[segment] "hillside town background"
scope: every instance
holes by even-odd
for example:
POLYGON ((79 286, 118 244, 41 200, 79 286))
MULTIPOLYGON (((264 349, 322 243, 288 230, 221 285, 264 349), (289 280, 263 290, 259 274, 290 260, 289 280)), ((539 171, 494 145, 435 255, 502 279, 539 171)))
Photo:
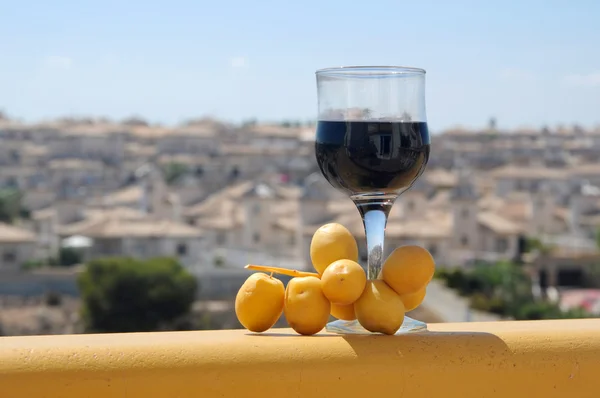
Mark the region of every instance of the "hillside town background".
MULTIPOLYGON (((311 270, 308 248, 313 232, 324 223, 339 222, 351 230, 359 243, 361 262, 367 259, 362 221, 352 202, 325 182, 314 160, 314 122, 285 121, 267 124, 252 120, 237 125, 205 117, 174 127, 151 125, 139 117, 117 122, 105 119, 59 119, 33 125, 0 115, 0 335, 83 333, 79 276, 90 261, 123 256, 147 261, 161 256, 175 259, 198 281, 189 322, 181 328, 240 328, 233 311, 234 295, 250 273, 242 267, 250 263, 311 270)), ((454 129, 433 134, 431 160, 421 179, 395 203, 386 229, 386 253, 403 244, 416 244, 426 247, 436 258, 438 274, 430 286, 424 303, 412 316, 430 322, 593 316, 600 314, 598 230, 600 226, 600 128, 586 129, 574 125, 505 131, 492 119, 488 125, 476 130, 454 129)))

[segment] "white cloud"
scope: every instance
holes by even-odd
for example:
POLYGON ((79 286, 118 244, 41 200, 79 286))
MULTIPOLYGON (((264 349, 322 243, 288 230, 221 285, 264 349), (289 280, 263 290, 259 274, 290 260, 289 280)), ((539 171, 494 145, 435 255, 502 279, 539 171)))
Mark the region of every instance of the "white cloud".
POLYGON ((246 57, 232 57, 230 61, 230 66, 233 68, 244 68, 248 66, 248 61, 246 57))
POLYGON ((530 81, 535 79, 535 75, 527 70, 516 68, 506 68, 500 71, 500 77, 507 80, 518 81, 530 81))
POLYGON ((49 56, 44 59, 43 63, 45 67, 53 69, 57 69, 66 70, 71 68, 73 64, 72 58, 61 56, 49 56))
POLYGON ((569 86, 574 87, 593 87, 600 86, 600 71, 595 71, 597 72, 592 72, 588 74, 577 74, 569 75, 564 78, 564 83, 569 86))

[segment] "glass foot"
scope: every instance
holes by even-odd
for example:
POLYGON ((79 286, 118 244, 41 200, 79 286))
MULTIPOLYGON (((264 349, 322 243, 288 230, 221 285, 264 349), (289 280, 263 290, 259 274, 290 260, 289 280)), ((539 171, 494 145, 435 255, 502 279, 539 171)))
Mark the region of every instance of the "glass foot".
MULTIPOLYGON (((326 331, 331 333, 344 334, 375 334, 363 328, 357 320, 351 321, 336 320, 328 323, 326 326, 326 331)), ((405 315, 404 321, 400 329, 394 335, 398 335, 423 331, 427 331, 427 324, 409 317, 405 315)))

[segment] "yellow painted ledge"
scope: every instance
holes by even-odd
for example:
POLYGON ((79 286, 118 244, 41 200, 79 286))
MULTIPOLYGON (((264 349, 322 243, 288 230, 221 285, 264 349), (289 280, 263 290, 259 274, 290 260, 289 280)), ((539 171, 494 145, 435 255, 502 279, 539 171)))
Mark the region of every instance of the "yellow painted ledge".
POLYGON ((440 324, 430 325, 430 332, 401 336, 343 336, 323 334, 311 337, 300 337, 285 329, 262 335, 252 335, 242 331, 224 331, 23 337, 0 337, 0 398, 74 397, 202 397, 350 397, 459 397, 463 398, 508 397, 544 397, 600 397, 600 320, 440 324))

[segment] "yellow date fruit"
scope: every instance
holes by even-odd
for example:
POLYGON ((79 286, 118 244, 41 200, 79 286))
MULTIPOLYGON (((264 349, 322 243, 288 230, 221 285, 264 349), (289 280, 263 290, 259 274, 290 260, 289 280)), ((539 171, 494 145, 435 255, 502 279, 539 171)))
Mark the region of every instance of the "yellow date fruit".
POLYGON ((284 306, 284 315, 290 327, 300 334, 305 335, 310 335, 320 332, 325 326, 329 319, 331 304, 322 291, 320 278, 311 276, 305 277, 297 277, 290 280, 285 291, 284 306))
POLYGON ((321 277, 321 281, 323 292, 330 302, 339 305, 348 305, 354 303, 361 295, 365 287, 367 279, 366 274, 362 267, 356 262, 351 260, 343 259, 334 262, 326 268, 321 277))
POLYGON ((310 250, 310 255, 313 266, 318 273, 322 274, 329 265, 334 262, 341 259, 348 259, 354 261, 358 261, 358 247, 355 239, 347 228, 338 223, 329 223, 320 227, 314 234, 311 241, 310 250))
POLYGON ((404 305, 399 295, 382 280, 368 280, 364 292, 354 304, 355 313, 359 323, 366 329, 372 332, 392 335, 396 333, 404 321, 405 311, 404 305))
POLYGON ((427 285, 433 277, 435 269, 435 263, 433 258, 429 252, 424 248, 414 245, 400 246, 392 252, 386 260, 382 268, 382 278, 394 291, 400 295, 414 293, 427 285))
POLYGON ((248 277, 237 293, 235 303, 235 309, 236 315, 239 321, 244 327, 250 331, 259 333, 270 329, 277 321, 283 312, 285 291, 282 281, 264 273, 255 273, 248 277))

